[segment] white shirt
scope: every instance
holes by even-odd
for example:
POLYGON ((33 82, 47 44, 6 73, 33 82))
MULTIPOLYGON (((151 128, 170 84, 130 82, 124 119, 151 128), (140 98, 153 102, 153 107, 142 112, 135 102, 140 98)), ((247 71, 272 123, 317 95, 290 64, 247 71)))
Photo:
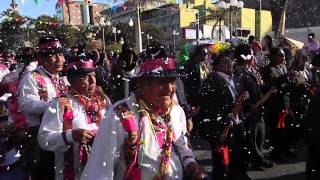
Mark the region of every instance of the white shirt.
POLYGON ((217 70, 217 73, 226 81, 231 94, 234 100, 236 100, 236 90, 234 82, 233 77, 222 72, 218 72, 217 70))
MULTIPOLYGON (((126 167, 123 151, 124 142, 127 137, 127 134, 124 130, 119 118, 113 109, 121 103, 126 103, 131 111, 134 112, 136 121, 140 119, 137 107, 135 96, 132 95, 127 98, 110 107, 106 114, 105 119, 101 125, 95 140, 92 151, 84 171, 80 180, 113 180, 111 179, 119 180, 123 179, 126 167)), ((172 152, 170 162, 170 168, 171 170, 168 179, 182 179, 183 171, 182 166, 186 167, 190 163, 195 161, 192 151, 186 146, 186 142, 182 135, 186 133, 184 131, 186 128, 181 122, 186 121, 183 109, 178 105, 174 105, 170 114, 175 136, 175 142, 181 158, 188 156, 192 157, 184 160, 182 164, 176 151, 172 147, 172 152)), ((144 144, 143 159, 141 163, 139 163, 141 168, 141 179, 149 180, 153 178, 158 171, 161 160, 161 151, 152 129, 151 121, 145 119, 145 127, 142 133, 144 137, 144 144)), ((141 119, 147 118, 145 115, 141 119)), ((141 159, 137 160, 140 162, 141 159)))
POLYGON ((45 81, 46 89, 45 89, 48 93, 48 98, 47 102, 40 100, 40 95, 39 97, 38 91, 42 88, 40 88, 38 83, 31 72, 25 75, 25 76, 20 82, 19 87, 20 91, 19 104, 21 112, 22 112, 26 115, 27 119, 27 126, 30 127, 39 126, 41 121, 41 116, 49 105, 49 102, 56 98, 56 90, 50 79, 44 71, 42 67, 39 67, 36 69, 44 79, 45 81))
MULTIPOLYGON (((63 130, 63 115, 64 109, 61 108, 57 100, 53 100, 50 104, 49 108, 45 111, 38 135, 38 140, 39 144, 42 149, 54 152, 55 156, 56 180, 63 180, 64 171, 64 154, 68 149, 68 145, 64 142, 62 134, 63 130)), ((71 104, 73 112, 72 128, 75 129, 98 130, 98 127, 96 123, 88 124, 88 122, 84 107, 75 99, 68 96, 71 100, 71 104)), ((66 132, 66 138, 69 143, 73 143, 74 151, 74 168, 76 176, 76 179, 80 179, 83 168, 80 164, 79 155, 79 143, 75 142, 72 137, 72 129, 68 129, 66 132)), ((104 115, 105 109, 100 112, 104 115)))
POLYGON ((303 52, 308 55, 310 52, 315 52, 319 50, 320 46, 319 41, 315 40, 310 41, 312 42, 308 41, 306 42, 303 47, 303 52))
POLYGON ((3 77, 10 73, 9 69, 3 64, 0 64, 0 83, 2 81, 3 77))

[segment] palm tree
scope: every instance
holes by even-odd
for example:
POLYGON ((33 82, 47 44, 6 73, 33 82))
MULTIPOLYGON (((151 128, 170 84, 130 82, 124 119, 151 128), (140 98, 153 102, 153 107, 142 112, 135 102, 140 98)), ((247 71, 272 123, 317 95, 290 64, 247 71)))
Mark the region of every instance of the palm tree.
POLYGON ((71 24, 71 17, 70 4, 71 2, 68 0, 66 0, 65 3, 67 8, 68 18, 68 23, 71 24))
POLYGON ((278 29, 276 36, 276 38, 279 38, 280 36, 284 36, 285 30, 286 16, 286 12, 288 8, 288 2, 289 2, 288 0, 284 0, 284 6, 282 10, 280 21, 278 29))
POLYGON ((216 21, 212 29, 211 34, 212 39, 214 36, 214 31, 217 26, 219 26, 219 40, 221 40, 221 32, 222 34, 221 26, 221 22, 224 18, 226 13, 227 13, 225 9, 209 9, 209 15, 206 16, 206 20, 212 21, 216 21))

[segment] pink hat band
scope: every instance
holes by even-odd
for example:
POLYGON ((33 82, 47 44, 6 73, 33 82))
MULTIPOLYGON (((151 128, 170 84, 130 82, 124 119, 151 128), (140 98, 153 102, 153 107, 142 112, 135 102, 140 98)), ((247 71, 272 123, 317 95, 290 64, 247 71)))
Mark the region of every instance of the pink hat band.
POLYGON ((167 58, 166 60, 160 59, 148 60, 143 63, 140 68, 140 72, 141 74, 152 73, 156 73, 161 71, 170 70, 176 70, 176 64, 175 60, 171 58, 167 58))
POLYGON ((55 49, 62 48, 62 47, 59 41, 57 39, 56 41, 44 43, 39 45, 39 50, 41 51, 45 51, 49 49, 55 49))
POLYGON ((91 69, 95 68, 93 62, 91 61, 76 61, 78 62, 73 62, 68 65, 67 70, 78 70, 91 69))

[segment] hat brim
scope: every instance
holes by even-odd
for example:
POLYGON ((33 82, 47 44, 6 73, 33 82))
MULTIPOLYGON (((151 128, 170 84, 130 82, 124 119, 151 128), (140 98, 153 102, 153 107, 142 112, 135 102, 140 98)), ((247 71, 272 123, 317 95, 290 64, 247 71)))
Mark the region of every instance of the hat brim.
POLYGON ((174 70, 168 70, 157 72, 153 72, 145 73, 141 75, 137 74, 137 75, 131 76, 128 78, 135 79, 149 79, 164 78, 168 78, 172 79, 170 78, 184 77, 184 74, 178 70, 176 69, 174 70))
POLYGON ((39 54, 43 54, 46 55, 60 53, 64 53, 67 51, 63 48, 50 48, 45 50, 39 51, 39 54))

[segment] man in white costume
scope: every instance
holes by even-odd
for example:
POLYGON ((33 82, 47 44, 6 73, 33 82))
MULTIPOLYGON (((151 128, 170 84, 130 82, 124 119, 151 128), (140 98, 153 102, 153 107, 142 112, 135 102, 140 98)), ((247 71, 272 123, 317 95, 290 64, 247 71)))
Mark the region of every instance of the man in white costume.
POLYGON ((38 139, 40 147, 46 150, 55 152, 55 180, 69 180, 80 179, 81 173, 89 155, 94 137, 103 118, 106 109, 110 104, 108 97, 102 92, 101 88, 96 87, 95 69, 93 65, 93 61, 88 61, 85 57, 81 57, 68 65, 67 76, 70 83, 69 92, 57 99, 51 102, 49 107, 45 113, 39 130, 38 139))
POLYGON ((186 120, 184 112, 182 108, 172 100, 175 89, 176 69, 176 65, 174 60, 160 55, 165 55, 160 47, 158 51, 154 49, 153 54, 150 53, 147 60, 141 66, 139 72, 136 78, 138 89, 136 93, 125 99, 118 102, 107 111, 105 119, 100 127, 91 152, 90 157, 82 176, 82 180, 107 180, 112 179, 119 180, 123 179, 128 180, 140 180, 181 179, 189 177, 196 179, 206 179, 206 172, 196 163, 195 158, 183 135, 186 133, 186 120))
POLYGON ((19 105, 21 112, 27 117, 27 137, 29 137, 29 142, 26 144, 24 153, 28 162, 28 166, 31 170, 30 174, 32 179, 41 180, 43 179, 50 180, 54 179, 49 177, 54 177, 54 157, 52 153, 45 152, 40 150, 36 141, 36 137, 41 121, 43 115, 45 111, 49 106, 49 102, 63 94, 67 92, 67 82, 64 77, 59 74, 63 69, 65 60, 62 47, 59 41, 53 37, 44 37, 39 40, 39 52, 37 58, 40 66, 33 71, 24 76, 19 85, 20 92, 19 99, 19 105))

